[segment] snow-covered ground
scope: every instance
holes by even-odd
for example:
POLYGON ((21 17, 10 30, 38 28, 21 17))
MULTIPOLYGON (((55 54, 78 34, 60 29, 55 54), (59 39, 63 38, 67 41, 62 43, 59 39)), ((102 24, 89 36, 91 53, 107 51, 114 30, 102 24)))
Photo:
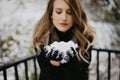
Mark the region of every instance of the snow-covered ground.
MULTIPOLYGON (((0 64, 1 64, 17 60, 21 58, 22 57, 27 57, 27 56, 32 54, 33 53, 32 48, 32 36, 33 30, 35 26, 35 25, 42 15, 43 14, 47 3, 46 0, 42 1, 42 0, 9 0, 0 0, 0 64)), ((24 80, 24 64, 20 64, 18 70, 19 70, 20 80, 24 80)), ((14 72, 12 68, 11 68, 7 70, 7 72, 8 80, 15 80, 13 74, 14 76, 14 72)), ((31 65, 29 62, 29 65, 31 69, 29 69, 29 76, 33 75, 31 70, 33 70, 31 65)), ((1 71, 0 74, 0 80, 3 80, 2 73, 1 71)))
POLYGON ((0 46, 3 49, 0 49, 1 52, 0 55, 5 58, 1 58, 0 60, 0 64, 1 63, 9 61, 8 57, 15 59, 17 56, 17 58, 21 57, 26 56, 31 53, 30 52, 32 43, 32 36, 33 30, 35 25, 42 15, 44 13, 46 1, 38 0, 34 1, 34 0, 4 0, 0 0, 0 41, 3 43, 0 46))

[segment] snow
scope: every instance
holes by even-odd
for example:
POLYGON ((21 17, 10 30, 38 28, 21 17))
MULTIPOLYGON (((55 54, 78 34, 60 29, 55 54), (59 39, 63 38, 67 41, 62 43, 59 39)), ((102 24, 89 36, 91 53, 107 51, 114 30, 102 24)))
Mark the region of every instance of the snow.
MULTIPOLYGON (((0 29, 0 40, 2 43, 2 45, 0 45, 1 48, 0 51, 2 51, 0 54, 1 56, 5 57, 7 57, 3 55, 6 54, 8 58, 8 59, 12 58, 13 60, 14 56, 18 56, 18 58, 24 57, 31 54, 29 50, 32 46, 32 36, 33 30, 37 22, 40 18, 44 12, 46 7, 45 5, 47 2, 47 0, 44 1, 40 0, 32 1, 34 0, 19 0, 21 1, 15 0, 0 0, 0 26, 1 24, 0 29), (5 51, 3 51, 3 49, 7 50, 5 51)), ((0 59, 2 60, 1 57, 0 59)), ((7 60, 9 61, 11 60, 7 60)))
POLYGON ((96 32, 96 42, 95 46, 98 48, 109 49, 113 49, 113 47, 111 45, 113 41, 114 43, 114 39, 118 37, 115 31, 114 25, 110 23, 104 22, 96 22, 91 20, 90 19, 89 24, 95 28, 96 32))
MULTIPOLYGON (((32 45, 32 36, 33 30, 38 20, 40 19, 44 12, 46 7, 47 0, 28 0, 0 0, 0 65, 23 58, 24 57, 26 57, 32 54, 33 54, 30 49, 31 49, 32 45), (1 44, 2 42, 2 46, 1 44)), ((24 67, 19 65, 19 74, 21 79, 19 80, 24 80, 24 67)), ((10 70, 7 70, 8 78, 8 80, 15 80, 14 77, 14 72, 10 72, 15 70, 8 71, 10 70)), ((32 74, 33 70, 31 62, 28 66, 29 66, 30 70, 29 74, 32 74)), ((0 72, 0 80, 4 80, 2 72, 0 72)), ((24 65, 23 63, 22 65, 24 65)))
POLYGON ((59 57, 61 54, 63 59, 61 61, 62 64, 67 63, 69 60, 68 52, 73 58, 74 56, 74 52, 75 51, 76 54, 77 52, 77 48, 79 47, 77 43, 72 42, 74 41, 63 42, 65 41, 58 42, 56 41, 51 44, 44 47, 47 53, 46 54, 47 58, 48 57, 51 55, 53 56, 55 53, 55 51, 58 51, 58 54, 56 58, 60 58, 59 57), (73 52, 73 50, 70 49, 73 48, 74 50, 73 52), (52 52, 53 53, 51 53, 51 52, 52 52))

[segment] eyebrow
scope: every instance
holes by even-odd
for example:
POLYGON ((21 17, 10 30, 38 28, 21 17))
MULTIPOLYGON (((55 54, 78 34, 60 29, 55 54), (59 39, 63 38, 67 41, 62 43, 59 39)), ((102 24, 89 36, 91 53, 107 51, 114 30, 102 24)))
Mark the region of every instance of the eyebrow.
POLYGON ((56 8, 54 9, 62 10, 62 8, 56 8))
MULTIPOLYGON (((55 8, 55 10, 62 10, 62 8, 55 8)), ((66 9, 69 10, 71 9, 66 9)))

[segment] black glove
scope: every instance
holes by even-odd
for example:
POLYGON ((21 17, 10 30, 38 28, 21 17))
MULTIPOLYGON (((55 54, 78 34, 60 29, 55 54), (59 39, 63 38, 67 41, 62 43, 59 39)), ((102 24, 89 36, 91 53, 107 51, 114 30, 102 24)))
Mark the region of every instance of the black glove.
POLYGON ((77 50, 76 50, 72 47, 70 47, 70 50, 66 51, 66 53, 61 57, 64 59, 61 60, 61 64, 67 63, 73 59, 76 55, 77 50))
POLYGON ((62 54, 60 54, 58 50, 54 50, 52 47, 52 49, 48 51, 49 50, 45 50, 46 56, 45 57, 51 60, 53 60, 60 61, 62 58, 62 54))

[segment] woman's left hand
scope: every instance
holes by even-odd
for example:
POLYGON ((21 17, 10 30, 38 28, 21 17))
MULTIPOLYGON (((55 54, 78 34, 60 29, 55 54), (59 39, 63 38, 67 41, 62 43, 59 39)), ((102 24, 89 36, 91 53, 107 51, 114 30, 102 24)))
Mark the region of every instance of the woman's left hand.
POLYGON ((60 61, 50 60, 50 62, 52 65, 57 67, 60 66, 60 61))

